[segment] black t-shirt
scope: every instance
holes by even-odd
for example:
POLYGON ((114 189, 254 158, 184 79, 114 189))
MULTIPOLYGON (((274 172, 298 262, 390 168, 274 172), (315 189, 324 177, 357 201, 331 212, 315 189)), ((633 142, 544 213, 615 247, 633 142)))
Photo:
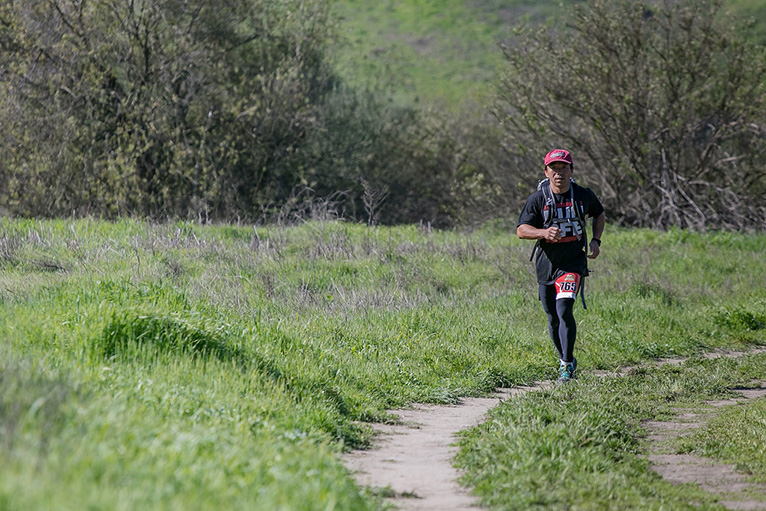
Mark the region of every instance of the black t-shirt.
MULTIPOLYGON (((550 243, 540 239, 540 248, 537 252, 536 269, 538 283, 545 285, 551 284, 562 274, 572 272, 585 275, 587 270, 587 250, 582 230, 585 226, 580 225, 575 211, 572 207, 572 193, 569 191, 564 194, 553 194, 556 205, 556 210, 553 216, 553 223, 559 226, 564 235, 557 243, 550 243)), ((538 190, 528 198, 520 215, 518 225, 527 224, 539 229, 544 228, 545 221, 546 201, 543 190, 538 190)), ((597 217, 605 210, 597 197, 590 189, 571 183, 575 199, 585 217, 597 217)))

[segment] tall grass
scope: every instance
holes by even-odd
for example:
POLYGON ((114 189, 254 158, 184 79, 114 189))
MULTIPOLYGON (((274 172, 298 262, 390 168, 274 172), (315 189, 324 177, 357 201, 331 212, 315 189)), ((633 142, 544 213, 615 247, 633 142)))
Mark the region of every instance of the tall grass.
MULTIPOLYGON (((7 509, 87 508, 206 509, 217 507, 273 509, 377 509, 382 504, 359 489, 337 458, 339 450, 369 445, 371 430, 365 422, 389 419, 386 410, 419 401, 451 404, 461 396, 483 394, 497 387, 554 377, 556 361, 536 294, 528 243, 517 240, 506 227, 490 226, 472 232, 438 231, 416 226, 385 228, 315 220, 298 226, 205 226, 183 223, 5 220, 0 221, 0 323, 3 385, 0 395, 0 503, 7 509)), ((686 356, 719 347, 743 347, 764 342, 764 236, 609 230, 587 286, 589 309, 575 312, 579 321, 578 360, 584 375, 595 368, 611 368, 660 356, 686 356)))

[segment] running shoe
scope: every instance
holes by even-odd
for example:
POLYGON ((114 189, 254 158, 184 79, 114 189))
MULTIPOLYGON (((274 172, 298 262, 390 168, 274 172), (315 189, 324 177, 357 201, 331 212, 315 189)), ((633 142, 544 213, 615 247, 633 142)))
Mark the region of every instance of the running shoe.
POLYGON ((572 380, 576 378, 576 359, 574 359, 572 363, 561 363, 559 369, 559 377, 558 379, 559 383, 565 383, 572 380))

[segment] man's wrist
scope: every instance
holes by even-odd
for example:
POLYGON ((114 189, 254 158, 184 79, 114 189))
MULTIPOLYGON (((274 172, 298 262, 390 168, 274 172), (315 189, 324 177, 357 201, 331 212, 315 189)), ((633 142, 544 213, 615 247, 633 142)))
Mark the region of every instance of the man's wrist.
POLYGON ((599 246, 599 248, 601 244, 601 240, 598 238, 593 238, 592 237, 591 242, 596 242, 599 246))

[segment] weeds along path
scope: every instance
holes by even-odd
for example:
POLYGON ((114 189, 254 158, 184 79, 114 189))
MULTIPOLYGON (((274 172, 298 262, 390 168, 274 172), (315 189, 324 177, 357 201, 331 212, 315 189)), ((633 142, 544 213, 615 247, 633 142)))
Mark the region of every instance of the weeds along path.
MULTIPOLYGON (((475 511, 479 501, 467 489, 458 483, 459 472, 451 463, 457 451, 455 444, 459 432, 480 424, 489 410, 504 400, 529 392, 549 387, 552 382, 538 382, 533 386, 500 389, 490 398, 462 398, 459 405, 416 405, 410 409, 390 411, 401 419, 397 424, 373 424, 377 439, 371 449, 353 451, 344 455, 343 460, 360 485, 378 490, 396 507, 404 511, 475 511)), ((714 352, 706 355, 707 358, 734 357, 766 351, 761 349, 747 352, 714 352)), ((668 474, 674 465, 666 459, 657 458, 654 462, 659 473, 666 477, 659 467, 664 462, 668 474)), ((684 359, 664 359, 656 361, 653 365, 682 363, 684 359)), ((614 372, 596 372, 603 375, 625 375, 632 368, 623 368, 614 372)), ((732 507, 732 509, 766 509, 766 507, 732 507)), ((743 499, 738 499, 739 505, 751 505, 743 499)))

